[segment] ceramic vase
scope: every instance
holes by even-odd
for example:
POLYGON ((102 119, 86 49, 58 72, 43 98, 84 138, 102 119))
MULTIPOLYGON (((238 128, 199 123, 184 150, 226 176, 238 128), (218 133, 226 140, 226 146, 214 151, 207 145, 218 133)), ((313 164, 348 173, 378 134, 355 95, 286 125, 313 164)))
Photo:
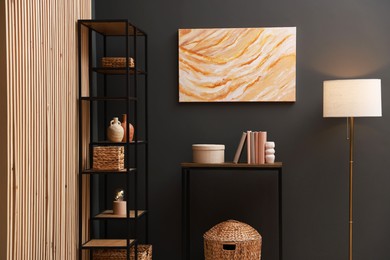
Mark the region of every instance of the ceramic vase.
MULTIPOLYGON (((124 135, 122 141, 122 142, 126 142, 127 138, 127 116, 128 115, 124 114, 122 116, 122 121, 121 125, 124 130, 124 135)), ((133 141, 134 133, 134 128, 132 124, 130 123, 128 124, 130 131, 130 142, 133 141)))
POLYGON ((266 163, 274 163, 275 161, 275 155, 266 155, 265 158, 266 163))
POLYGON ((124 134, 124 131, 121 125, 121 123, 116 116, 115 118, 114 116, 113 120, 110 121, 110 125, 107 130, 107 137, 109 141, 114 142, 121 142, 123 138, 124 134))
POLYGON ((265 144, 265 148, 268 149, 275 148, 275 142, 271 141, 267 141, 265 144))
POLYGON ((116 215, 126 215, 126 201, 113 201, 113 214, 116 215))

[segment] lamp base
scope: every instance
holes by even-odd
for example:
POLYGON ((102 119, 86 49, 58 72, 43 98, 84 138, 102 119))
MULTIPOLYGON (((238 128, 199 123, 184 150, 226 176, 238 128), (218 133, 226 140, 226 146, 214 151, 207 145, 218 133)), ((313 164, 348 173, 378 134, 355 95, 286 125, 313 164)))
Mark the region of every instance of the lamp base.
POLYGON ((113 204, 113 214, 116 215, 126 215, 126 201, 114 201, 113 204))

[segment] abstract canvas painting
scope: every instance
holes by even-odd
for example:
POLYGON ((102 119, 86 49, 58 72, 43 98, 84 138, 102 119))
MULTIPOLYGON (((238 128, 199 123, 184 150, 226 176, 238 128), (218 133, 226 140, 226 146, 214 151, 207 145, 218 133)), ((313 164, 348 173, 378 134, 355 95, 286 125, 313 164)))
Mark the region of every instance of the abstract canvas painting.
POLYGON ((243 28, 221 29, 179 29, 179 102, 294 102, 296 98, 296 27, 283 27, 281 28, 243 28))

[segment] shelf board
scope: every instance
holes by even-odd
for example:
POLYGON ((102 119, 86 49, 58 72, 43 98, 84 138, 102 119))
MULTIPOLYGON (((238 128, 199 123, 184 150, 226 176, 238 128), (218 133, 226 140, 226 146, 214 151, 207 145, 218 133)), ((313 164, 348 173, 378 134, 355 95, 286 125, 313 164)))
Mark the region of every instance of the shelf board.
POLYGON ((146 73, 147 72, 137 69, 133 68, 129 68, 129 71, 127 71, 125 67, 113 68, 99 67, 96 67, 92 68, 93 71, 98 73, 112 75, 124 75, 128 73, 128 74, 135 75, 133 74, 141 75, 145 75, 146 73))
MULTIPOLYGON (((86 169, 81 172, 83 174, 123 174, 127 173, 127 169, 119 170, 100 170, 90 169, 86 169)), ((130 168, 129 170, 130 174, 132 172, 136 172, 136 168, 130 168)))
POLYGON ((135 240, 131 239, 129 245, 127 245, 127 240, 125 239, 92 239, 82 245, 83 250, 84 249, 95 248, 116 248, 120 249, 121 248, 125 249, 133 244, 135 240))
MULTIPOLYGON (((125 219, 126 217, 126 215, 117 215, 113 214, 113 210, 106 210, 101 213, 95 216, 96 219, 125 219)), ((132 219, 135 219, 135 210, 130 210, 130 216, 128 216, 132 219)), ((147 212, 144 210, 138 210, 138 218, 145 214, 147 212)))
POLYGON ((256 164, 240 163, 226 162, 224 163, 214 163, 216 164, 208 163, 181 163, 181 166, 185 168, 236 168, 257 168, 261 169, 272 168, 282 168, 282 162, 269 163, 263 164, 256 164))
MULTIPOLYGON (((135 145, 136 142, 134 141, 128 143, 126 142, 117 142, 103 141, 99 141, 97 142, 93 142, 89 143, 92 145, 109 146, 124 146, 128 144, 131 145, 135 145)), ((139 140, 138 142, 137 140, 137 144, 146 144, 147 142, 142 140, 139 140)))
POLYGON ((141 30, 130 23, 126 20, 80 20, 79 22, 83 25, 103 35, 110 36, 125 36, 126 34, 126 26, 128 31, 127 35, 130 36, 136 35, 141 36, 145 36, 146 34, 141 30))
POLYGON ((137 98, 135 97, 92 97, 84 96, 79 99, 86 101, 126 101, 128 100, 133 101, 137 101, 137 98))

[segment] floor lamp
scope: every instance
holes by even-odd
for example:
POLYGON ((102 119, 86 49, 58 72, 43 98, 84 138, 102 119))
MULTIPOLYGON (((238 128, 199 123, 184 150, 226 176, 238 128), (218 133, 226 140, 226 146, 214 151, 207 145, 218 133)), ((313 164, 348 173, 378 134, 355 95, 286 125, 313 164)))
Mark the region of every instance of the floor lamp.
POLYGON ((352 260, 352 242, 353 238, 352 234, 353 226, 353 159, 354 137, 354 117, 382 117, 381 100, 381 79, 352 79, 350 80, 334 80, 324 81, 323 88, 323 117, 344 117, 348 118, 349 130, 349 248, 348 259, 352 260))

